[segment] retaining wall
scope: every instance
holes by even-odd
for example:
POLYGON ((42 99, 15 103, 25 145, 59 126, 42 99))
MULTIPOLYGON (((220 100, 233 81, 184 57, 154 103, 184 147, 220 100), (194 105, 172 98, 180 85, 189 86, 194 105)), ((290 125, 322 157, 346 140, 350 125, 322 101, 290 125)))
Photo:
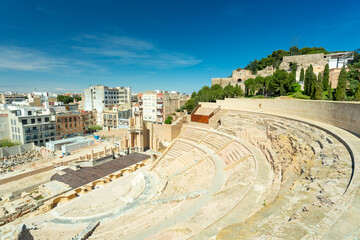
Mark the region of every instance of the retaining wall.
POLYGON ((27 144, 20 145, 9 147, 4 147, 0 148, 0 158, 4 158, 2 157, 13 155, 20 154, 27 151, 32 151, 30 150, 34 149, 34 143, 29 143, 27 144))
POLYGON ((299 118, 312 120, 332 125, 346 130, 360 136, 360 102, 346 102, 326 101, 279 99, 260 99, 231 98, 223 100, 219 100, 215 103, 199 103, 204 107, 212 107, 214 108, 220 105, 222 109, 235 110, 252 111, 259 112, 260 110, 265 113, 288 117, 296 119, 299 118))

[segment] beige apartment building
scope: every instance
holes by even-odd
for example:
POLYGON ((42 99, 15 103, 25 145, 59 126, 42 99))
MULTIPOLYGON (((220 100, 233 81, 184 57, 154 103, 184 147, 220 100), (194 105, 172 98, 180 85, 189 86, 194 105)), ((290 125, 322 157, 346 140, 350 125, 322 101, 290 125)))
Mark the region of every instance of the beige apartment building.
POLYGON ((103 125, 103 130, 108 131, 118 129, 124 129, 128 128, 129 124, 129 118, 131 118, 132 114, 132 109, 130 108, 125 108, 121 106, 115 106, 108 110, 104 110, 102 113, 103 118, 102 127, 103 125))

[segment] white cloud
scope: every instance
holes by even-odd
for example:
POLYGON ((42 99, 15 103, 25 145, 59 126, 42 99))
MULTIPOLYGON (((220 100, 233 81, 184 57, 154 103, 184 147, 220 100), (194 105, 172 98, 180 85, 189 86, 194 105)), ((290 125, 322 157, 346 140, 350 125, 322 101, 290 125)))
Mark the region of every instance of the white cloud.
POLYGON ((0 47, 0 70, 5 70, 7 69, 11 70, 32 71, 45 71, 50 69, 58 65, 61 65, 62 63, 54 59, 49 58, 43 55, 42 53, 28 49, 11 47, 0 47))
POLYGON ((22 48, 10 46, 0 46, 0 71, 12 70, 19 71, 24 71, 53 72, 61 72, 64 74, 77 74, 82 72, 90 68, 99 70, 100 72, 104 69, 91 62, 65 57, 54 57, 47 54, 43 52, 34 50, 27 48, 22 48))
POLYGON ((120 65, 130 65, 138 67, 146 67, 156 69, 187 67, 198 64, 202 61, 193 56, 176 52, 169 52, 156 46, 150 42, 125 36, 113 36, 106 34, 98 35, 84 35, 75 39, 72 47, 65 46, 62 52, 66 52, 69 54, 57 55, 42 51, 11 46, 0 46, 0 71, 31 71, 55 73, 68 76, 80 74, 84 72, 88 72, 105 73, 107 67, 105 63, 114 63, 120 65), (68 52, 70 47, 73 52, 68 52))
POLYGON ((166 68, 186 67, 195 65, 201 62, 201 60, 186 54, 174 52, 168 52, 156 46, 150 42, 125 36, 113 36, 106 34, 102 34, 98 35, 84 35, 74 39, 81 45, 74 46, 73 48, 86 54, 99 56, 108 58, 117 63, 124 65, 134 65, 148 67, 153 67, 161 69, 166 68))

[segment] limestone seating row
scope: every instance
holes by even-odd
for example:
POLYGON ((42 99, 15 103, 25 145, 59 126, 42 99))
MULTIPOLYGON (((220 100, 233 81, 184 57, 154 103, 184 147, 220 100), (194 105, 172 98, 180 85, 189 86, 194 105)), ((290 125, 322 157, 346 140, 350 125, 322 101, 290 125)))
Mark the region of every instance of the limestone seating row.
POLYGON ((208 189, 208 188, 212 181, 212 179, 215 175, 215 168, 210 159, 205 159, 195 166, 179 175, 175 176, 169 180, 166 187, 159 196, 158 198, 168 198, 174 196, 181 195, 194 192, 197 192, 208 189))
POLYGON ((189 125, 181 135, 180 137, 186 139, 196 142, 196 143, 200 141, 208 132, 208 130, 196 128, 190 126, 189 125))
POLYGON ((124 236, 124 235, 129 237, 134 234, 142 231, 149 228, 156 226, 165 221, 169 218, 178 214, 190 205, 196 200, 192 199, 188 199, 185 201, 174 202, 155 204, 143 204, 136 209, 136 210, 123 215, 119 218, 111 222, 113 223, 102 226, 100 226, 98 230, 92 235, 92 239, 110 239, 115 237, 114 233, 119 233, 119 237, 124 236))
POLYGON ((251 154, 243 145, 236 142, 232 142, 226 147, 217 153, 224 162, 226 166, 227 167, 228 167, 237 162, 242 160, 247 156, 251 155, 251 154))
POLYGON ((213 150, 216 151, 220 149, 230 141, 232 140, 226 136, 218 134, 214 132, 210 132, 209 134, 205 136, 205 137, 200 143, 213 150))
POLYGON ((160 164, 158 167, 163 169, 166 173, 166 177, 170 177, 178 173, 192 165, 193 162, 201 160, 204 156, 204 153, 196 150, 192 150, 192 151, 186 153, 177 158, 174 159, 171 163, 172 164, 160 164))

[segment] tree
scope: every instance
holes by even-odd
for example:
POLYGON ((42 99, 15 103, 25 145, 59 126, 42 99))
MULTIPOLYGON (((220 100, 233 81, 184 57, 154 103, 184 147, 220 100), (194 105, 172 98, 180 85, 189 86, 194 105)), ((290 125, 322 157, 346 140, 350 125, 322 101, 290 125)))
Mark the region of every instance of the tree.
POLYGON ((305 75, 304 74, 304 70, 302 67, 300 74, 300 82, 304 83, 305 75))
POLYGON ((292 85, 291 88, 291 92, 297 93, 295 92, 301 92, 301 85, 298 83, 296 83, 292 85))
POLYGON ((248 69, 253 73, 251 74, 256 74, 258 70, 259 61, 255 59, 255 60, 250 62, 246 68, 247 69, 248 69))
POLYGON ((333 100, 332 90, 332 86, 331 81, 328 86, 329 86, 327 91, 328 95, 327 94, 328 100, 333 100))
POLYGON ((240 97, 244 96, 244 93, 241 87, 236 84, 237 85, 233 88, 235 89, 233 90, 236 97, 240 97))
POLYGON ((62 95, 58 95, 57 98, 57 99, 59 102, 63 102, 65 104, 69 104, 69 103, 74 101, 75 100, 71 97, 62 95))
POLYGON ((313 68, 311 64, 306 70, 305 74, 304 87, 304 91, 305 95, 306 95, 310 96, 311 94, 312 86, 311 84, 312 80, 313 68))
POLYGON ((355 92, 354 100, 359 101, 360 99, 360 82, 359 82, 355 92))
POLYGON ((194 109, 197 104, 195 106, 195 100, 192 98, 190 99, 185 103, 184 108, 185 109, 190 113, 194 109))
POLYGON ((276 71, 275 71, 269 84, 270 88, 274 91, 275 95, 284 95, 286 91, 285 89, 290 89, 291 87, 289 80, 289 76, 287 72, 284 70, 278 70, 276 71))
POLYGON ((264 95, 265 91, 265 78, 261 76, 257 76, 255 79, 255 85, 256 89, 260 95, 261 94, 264 95))
POLYGON ((256 85, 255 79, 254 78, 250 78, 248 79, 244 82, 245 86, 245 92, 246 96, 253 96, 257 88, 256 85))
POLYGON ((320 100, 322 99, 323 91, 322 80, 322 76, 320 72, 318 75, 318 78, 316 84, 315 98, 316 100, 320 100))
POLYGON ((295 76, 297 71, 298 65, 296 62, 294 62, 292 63, 291 64, 291 72, 295 74, 295 76))
POLYGON ((293 46, 291 47, 290 47, 289 51, 291 56, 295 55, 299 55, 300 54, 300 50, 297 46, 293 46))
POLYGON ((231 98, 235 96, 234 88, 233 86, 229 84, 229 86, 228 84, 225 88, 224 86, 223 94, 224 92, 224 97, 228 97, 231 98))
POLYGON ((195 91, 194 91, 191 96, 191 98, 195 98, 197 94, 196 93, 195 91))
POLYGON ((311 88, 311 93, 310 95, 311 99, 316 99, 315 95, 316 95, 317 82, 317 78, 316 74, 312 72, 311 75, 311 80, 310 84, 311 88))
POLYGON ((337 101, 341 101, 345 100, 346 95, 347 79, 347 73, 345 68, 344 66, 341 70, 338 80, 338 82, 335 94, 335 100, 337 101))
POLYGON ((360 81, 360 63, 356 63, 349 65, 349 71, 347 72, 347 76, 349 84, 348 87, 349 93, 350 95, 354 95, 357 88, 358 84, 360 81))
POLYGON ((167 124, 171 124, 172 122, 172 120, 167 118, 164 123, 167 124))
POLYGON ((329 66, 327 63, 324 70, 323 78, 322 83, 323 81, 323 87, 324 91, 326 89, 328 89, 329 81, 329 66))

